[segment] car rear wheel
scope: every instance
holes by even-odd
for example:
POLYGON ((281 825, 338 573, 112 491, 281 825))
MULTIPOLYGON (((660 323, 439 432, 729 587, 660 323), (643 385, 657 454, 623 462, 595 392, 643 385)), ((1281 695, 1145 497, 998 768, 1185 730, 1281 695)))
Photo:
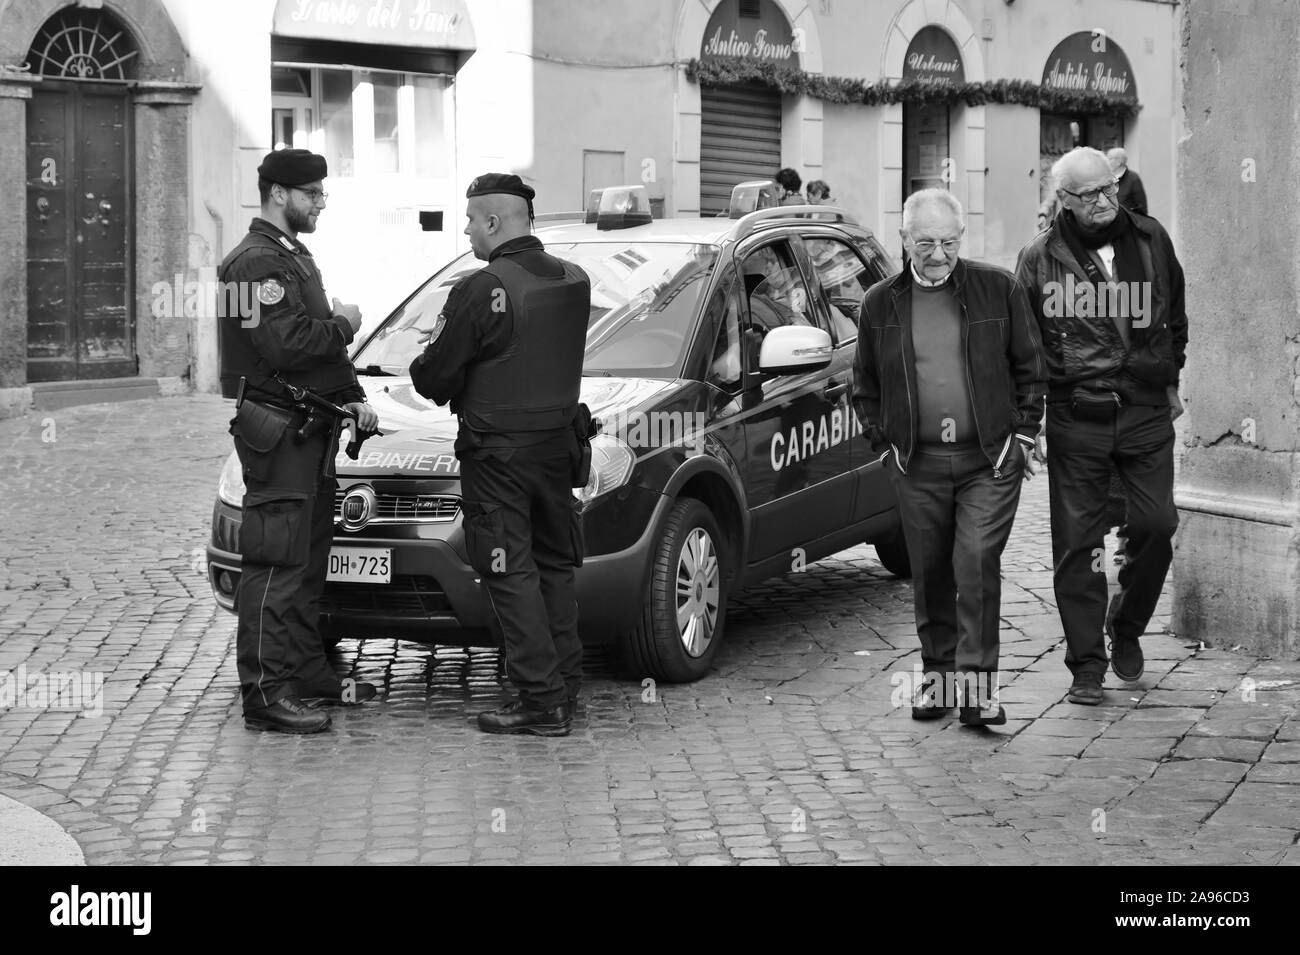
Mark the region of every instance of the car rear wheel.
POLYGON ((652 570, 639 625, 627 638, 627 663, 632 675, 677 683, 697 681, 708 672, 723 635, 726 604, 727 556, 725 543, 714 515, 698 500, 687 498, 675 502, 655 552, 652 570))
POLYGON ((873 546, 880 563, 894 576, 905 579, 910 578, 912 573, 904 535, 900 529, 891 540, 875 542, 873 546))

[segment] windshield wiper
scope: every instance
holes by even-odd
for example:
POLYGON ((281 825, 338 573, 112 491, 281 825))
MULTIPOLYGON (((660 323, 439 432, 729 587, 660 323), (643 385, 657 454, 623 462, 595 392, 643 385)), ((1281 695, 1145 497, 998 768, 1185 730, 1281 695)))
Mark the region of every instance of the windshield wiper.
POLYGON ((385 370, 379 366, 374 364, 370 364, 365 366, 354 366, 358 375, 396 377, 395 373, 385 370))

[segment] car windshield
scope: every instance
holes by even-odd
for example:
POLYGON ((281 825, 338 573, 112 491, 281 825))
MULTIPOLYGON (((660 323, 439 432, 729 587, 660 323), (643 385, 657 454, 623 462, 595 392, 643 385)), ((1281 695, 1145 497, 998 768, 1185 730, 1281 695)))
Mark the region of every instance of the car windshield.
MULTIPOLYGON (((584 364, 584 375, 672 379, 679 376, 694 318, 718 254, 718 248, 706 244, 655 242, 601 242, 550 244, 546 250, 583 268, 592 280, 592 297, 584 364)), ((467 252, 434 276, 409 300, 392 314, 353 359, 358 368, 373 366, 385 373, 405 375, 411 362, 424 350, 424 343, 456 282, 484 265, 467 252)))

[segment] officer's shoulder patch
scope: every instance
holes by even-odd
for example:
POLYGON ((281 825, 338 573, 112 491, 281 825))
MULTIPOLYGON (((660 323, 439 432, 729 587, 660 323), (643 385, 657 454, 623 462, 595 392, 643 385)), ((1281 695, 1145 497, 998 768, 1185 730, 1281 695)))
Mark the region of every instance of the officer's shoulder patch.
POLYGON ((264 305, 276 305, 283 299, 285 292, 284 287, 277 278, 268 278, 259 283, 257 290, 257 300, 264 305))

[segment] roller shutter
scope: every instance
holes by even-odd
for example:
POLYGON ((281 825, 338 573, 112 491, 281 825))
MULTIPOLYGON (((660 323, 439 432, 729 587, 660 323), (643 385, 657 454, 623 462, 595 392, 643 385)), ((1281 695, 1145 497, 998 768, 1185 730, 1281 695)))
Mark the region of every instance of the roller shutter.
POLYGON ((781 167, 781 95, 764 87, 748 88, 702 87, 701 92, 702 118, 700 188, 701 216, 726 215, 732 189, 739 182, 752 179, 772 178, 781 167))

